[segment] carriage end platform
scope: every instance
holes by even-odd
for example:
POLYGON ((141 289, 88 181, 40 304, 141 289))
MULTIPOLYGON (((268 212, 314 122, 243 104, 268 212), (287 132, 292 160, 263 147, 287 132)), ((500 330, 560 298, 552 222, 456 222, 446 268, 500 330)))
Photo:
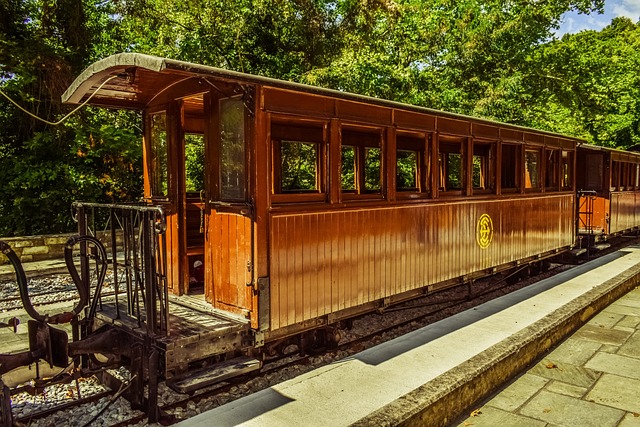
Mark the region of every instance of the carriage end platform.
POLYGON ((208 425, 229 426, 239 425, 258 426, 308 425, 321 426, 417 425, 444 426, 454 422, 461 425, 494 425, 525 421, 530 425, 564 425, 562 417, 583 416, 582 425, 608 425, 599 415, 613 417, 612 426, 640 410, 629 407, 628 401, 640 405, 636 398, 627 399, 623 405, 606 399, 606 388, 600 388, 605 397, 591 396, 601 380, 611 384, 614 377, 633 382, 632 391, 640 382, 637 373, 640 362, 640 298, 638 288, 627 296, 631 302, 623 306, 626 314, 609 315, 607 310, 619 304, 617 300, 635 288, 640 281, 640 247, 631 247, 607 255, 520 290, 357 354, 199 415, 181 423, 183 427, 208 425), (538 362, 555 346, 581 327, 576 335, 582 334, 590 353, 577 348, 573 338, 555 351, 569 356, 568 363, 548 362, 546 372, 536 376, 539 387, 517 385, 502 402, 510 403, 499 410, 488 405, 485 413, 473 411, 478 416, 466 421, 459 416, 468 416, 479 403, 528 367, 545 371, 538 362), (522 389, 538 393, 532 401, 547 398, 537 412, 521 414, 528 406, 514 398, 522 389), (604 359, 616 356, 615 369, 634 370, 635 380, 612 374, 596 360, 604 359), (615 354, 617 347, 609 339, 624 334, 625 346, 636 346, 630 357, 615 354), (570 376, 590 377, 590 385, 576 386, 570 376), (618 320, 626 324, 610 330, 618 320), (598 344, 599 335, 606 338, 598 344))

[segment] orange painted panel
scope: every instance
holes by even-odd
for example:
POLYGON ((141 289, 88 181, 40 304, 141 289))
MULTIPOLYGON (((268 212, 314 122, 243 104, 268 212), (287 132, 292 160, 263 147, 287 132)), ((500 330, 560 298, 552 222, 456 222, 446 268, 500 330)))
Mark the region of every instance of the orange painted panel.
POLYGON ((371 209, 338 210, 325 212, 272 214, 270 220, 273 237, 270 242, 271 264, 271 328, 275 329, 313 318, 319 315, 359 305, 421 287, 572 245, 574 241, 573 228, 574 199, 570 193, 550 196, 539 196, 501 200, 439 203, 371 209), (478 221, 486 213, 491 219, 493 236, 486 247, 479 246, 477 234, 478 221))

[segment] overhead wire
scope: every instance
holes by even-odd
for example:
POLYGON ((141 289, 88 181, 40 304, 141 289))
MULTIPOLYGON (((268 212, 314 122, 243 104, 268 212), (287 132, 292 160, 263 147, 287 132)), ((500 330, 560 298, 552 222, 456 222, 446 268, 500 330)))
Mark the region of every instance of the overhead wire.
POLYGON ((50 125, 56 126, 62 123, 75 113, 81 108, 85 106, 94 96, 98 92, 110 81, 120 76, 117 75, 108 78, 82 103, 69 113, 57 122, 52 122, 45 119, 41 118, 30 112, 21 106, 0 89, 0 94, 4 96, 8 100, 19 109, 30 116, 40 121, 50 125))

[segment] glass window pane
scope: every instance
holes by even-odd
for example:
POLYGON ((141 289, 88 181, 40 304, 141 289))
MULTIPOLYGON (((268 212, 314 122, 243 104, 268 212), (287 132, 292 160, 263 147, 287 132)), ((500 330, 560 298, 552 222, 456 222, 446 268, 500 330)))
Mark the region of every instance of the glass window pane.
POLYGON ((244 105, 242 101, 238 99, 227 99, 220 102, 220 130, 221 134, 220 159, 220 190, 222 199, 240 200, 244 200, 245 196, 245 162, 244 105))
POLYGON ((611 187, 615 189, 619 186, 619 173, 620 167, 619 162, 615 161, 612 162, 611 183, 611 187))
POLYGON ((374 191, 379 192, 381 189, 381 148, 365 147, 365 189, 368 191, 374 191))
POLYGON ((400 191, 418 190, 418 151, 402 150, 397 150, 396 159, 397 159, 396 170, 396 188, 400 191))
POLYGON ((536 150, 525 150, 525 188, 539 188, 539 152, 536 150))
POLYGON ((356 190, 355 173, 356 147, 350 146, 342 146, 341 157, 341 186, 342 190, 356 190))
POLYGON ((465 189, 465 170, 463 150, 463 142, 450 142, 441 140, 439 146, 438 161, 439 159, 439 187, 441 191, 460 190, 465 189))
POLYGON ((282 191, 318 190, 317 179, 318 149, 318 144, 293 141, 283 141, 280 143, 281 157, 282 191))
POLYGON ((168 160, 167 153, 168 149, 167 132, 167 121, 165 112, 151 114, 150 119, 151 131, 150 129, 151 163, 151 186, 152 196, 157 197, 166 197, 168 194, 168 160))
POLYGON ((453 153, 446 153, 447 165, 446 184, 447 190, 459 190, 463 188, 463 167, 462 162, 463 158, 461 154, 453 153))
POLYGON ((205 168, 205 157, 204 136, 200 134, 185 134, 185 162, 186 184, 186 191, 189 193, 200 193, 200 191, 204 190, 205 168))
POLYGON ((486 171, 487 159, 483 156, 477 155, 473 155, 473 172, 472 170, 473 187, 475 189, 486 189, 486 181, 487 175, 486 171))
POLYGON ((501 185, 503 189, 514 189, 518 188, 518 165, 520 164, 519 155, 519 147, 515 145, 510 145, 506 144, 502 146, 501 177, 501 185))
POLYGON ((558 184, 558 150, 546 150, 546 165, 545 182, 545 186, 551 188, 557 188, 558 184))
POLYGON ((572 153, 567 151, 562 151, 562 188, 571 188, 573 185, 573 175, 572 170, 573 164, 572 153))

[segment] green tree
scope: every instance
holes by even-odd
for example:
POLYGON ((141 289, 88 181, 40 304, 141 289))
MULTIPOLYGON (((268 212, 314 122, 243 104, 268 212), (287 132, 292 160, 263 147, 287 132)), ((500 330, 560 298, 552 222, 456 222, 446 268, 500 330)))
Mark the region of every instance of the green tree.
POLYGON ((539 47, 528 62, 531 71, 526 80, 532 97, 532 108, 528 108, 529 124, 583 137, 595 144, 621 148, 631 147, 640 143, 640 52, 640 26, 625 18, 615 18, 612 23, 601 31, 585 31, 571 35, 566 35, 560 40, 555 40, 539 47))
MULTIPOLYGON (((85 110, 62 125, 54 126, 45 124, 19 110, 5 98, 0 97, 0 178, 0 235, 27 235, 72 230, 70 207, 72 200, 119 200, 140 196, 140 173, 139 119, 127 113, 85 110), (102 143, 109 138, 109 144, 102 143)), ((93 46, 116 45, 116 39, 107 39, 114 32, 104 25, 111 21, 104 7, 109 4, 77 0, 39 1, 6 0, 0 4, 0 89, 29 111, 50 121, 55 121, 71 108, 61 105, 61 95, 72 80, 93 58, 93 46)))

